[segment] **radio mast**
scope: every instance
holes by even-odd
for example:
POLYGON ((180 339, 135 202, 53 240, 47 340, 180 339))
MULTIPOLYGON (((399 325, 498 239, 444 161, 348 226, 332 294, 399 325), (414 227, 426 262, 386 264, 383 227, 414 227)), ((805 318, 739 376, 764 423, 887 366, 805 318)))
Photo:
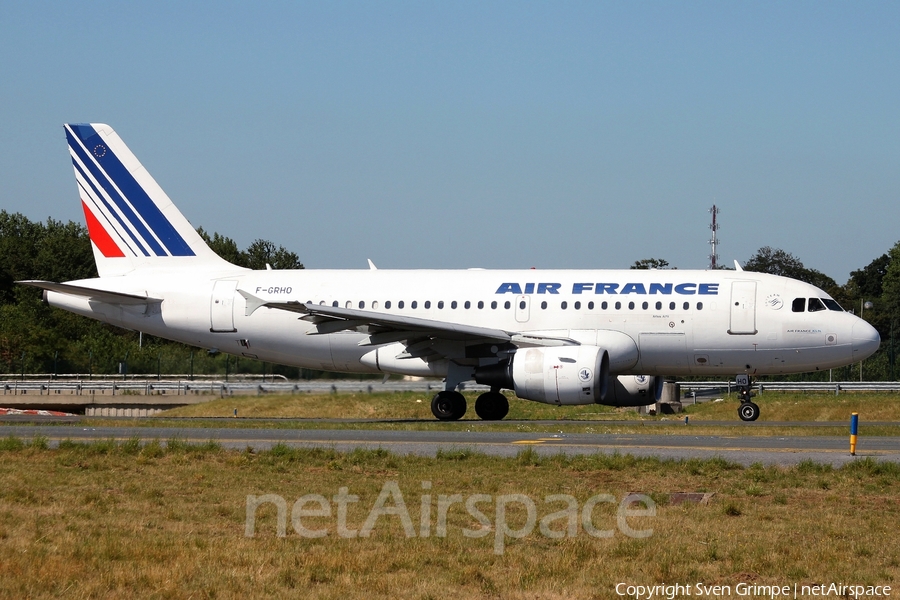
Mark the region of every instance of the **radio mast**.
POLYGON ((712 237, 709 243, 711 247, 711 253, 709 256, 710 264, 709 268, 712 270, 716 270, 718 257, 717 250, 717 243, 718 245, 717 234, 718 229, 717 216, 719 210, 715 204, 709 209, 712 217, 710 228, 712 231, 712 237))

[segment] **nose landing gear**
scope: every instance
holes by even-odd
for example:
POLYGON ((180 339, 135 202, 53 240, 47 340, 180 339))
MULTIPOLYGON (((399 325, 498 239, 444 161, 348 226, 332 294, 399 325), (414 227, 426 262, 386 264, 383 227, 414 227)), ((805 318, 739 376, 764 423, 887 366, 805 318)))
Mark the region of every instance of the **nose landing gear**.
POLYGON ((749 375, 742 374, 736 376, 736 384, 738 388, 741 403, 738 409, 738 416, 742 421, 749 422, 757 420, 760 414, 760 407, 752 401, 752 383, 749 375))

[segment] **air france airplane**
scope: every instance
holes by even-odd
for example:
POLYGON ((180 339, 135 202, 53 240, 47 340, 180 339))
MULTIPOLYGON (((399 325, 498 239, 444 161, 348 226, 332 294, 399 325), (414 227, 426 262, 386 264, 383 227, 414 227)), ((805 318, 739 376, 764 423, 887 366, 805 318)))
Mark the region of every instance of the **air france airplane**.
POLYGON ((742 389, 739 418, 754 421, 760 414, 749 393, 751 376, 816 371, 858 362, 873 354, 881 343, 878 333, 867 322, 845 311, 821 289, 793 279, 746 271, 631 270, 378 270, 370 263, 369 270, 248 270, 228 263, 211 250, 115 132, 105 124, 69 124, 65 130, 99 278, 65 282, 20 281, 42 289, 48 304, 115 325, 192 345, 276 363, 330 371, 395 374, 444 378, 445 386, 432 400, 432 413, 440 420, 461 419, 467 404, 457 387, 472 380, 491 387, 474 402, 477 416, 491 421, 504 418, 510 405, 501 390, 512 390, 518 398, 558 405, 598 404, 639 407, 657 401, 665 376, 735 376, 742 389))

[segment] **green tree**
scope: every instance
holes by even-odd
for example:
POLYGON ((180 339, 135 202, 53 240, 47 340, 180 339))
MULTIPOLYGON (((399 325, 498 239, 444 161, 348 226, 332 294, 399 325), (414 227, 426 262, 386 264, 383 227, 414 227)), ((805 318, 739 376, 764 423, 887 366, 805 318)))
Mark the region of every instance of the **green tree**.
POLYGON ((838 285, 832 278, 819 271, 805 267, 799 259, 781 249, 774 249, 768 246, 763 246, 745 264, 743 268, 747 271, 760 272, 792 278, 809 283, 831 294, 832 291, 838 291, 838 285))
POLYGON ((215 253, 225 260, 238 266, 243 266, 243 256, 234 240, 215 232, 212 237, 201 227, 196 230, 200 236, 215 253))
POLYGON ((640 270, 659 269, 669 269, 669 263, 666 259, 652 258, 648 259, 642 259, 634 262, 630 269, 640 270))
POLYGON ((265 270, 267 264, 274 269, 303 269, 304 267, 297 254, 266 240, 257 239, 244 251, 239 250, 236 242, 231 238, 215 233, 211 236, 201 228, 197 230, 199 234, 215 253, 234 265, 255 270, 265 270))

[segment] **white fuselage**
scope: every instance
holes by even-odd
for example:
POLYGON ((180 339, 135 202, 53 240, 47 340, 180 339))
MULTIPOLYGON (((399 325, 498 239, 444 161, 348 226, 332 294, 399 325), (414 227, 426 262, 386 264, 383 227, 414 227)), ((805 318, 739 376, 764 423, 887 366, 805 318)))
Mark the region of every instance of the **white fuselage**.
MULTIPOLYGON (((216 272, 180 268, 141 271, 137 274, 69 282, 94 288, 159 298, 162 302, 146 306, 114 305, 51 291, 47 293, 49 304, 117 325, 193 345, 278 363, 331 371, 396 373, 445 376, 448 362, 396 357, 403 349, 401 344, 359 345, 368 338, 365 332, 352 331, 307 335, 315 326, 294 313, 264 307, 250 313, 242 291, 267 301, 318 304, 569 339, 588 345, 603 345, 611 331, 629 343, 618 356, 610 350, 611 374, 732 376, 739 373, 768 374, 804 372, 846 365, 869 356, 878 348, 879 336, 868 323, 849 313, 832 308, 809 311, 808 299, 831 299, 812 285, 777 276, 742 271, 616 270, 479 270, 251 271, 240 269, 216 272), (803 311, 795 310, 800 297, 803 311)), ((465 343, 445 342, 444 357, 465 359, 465 343)))

